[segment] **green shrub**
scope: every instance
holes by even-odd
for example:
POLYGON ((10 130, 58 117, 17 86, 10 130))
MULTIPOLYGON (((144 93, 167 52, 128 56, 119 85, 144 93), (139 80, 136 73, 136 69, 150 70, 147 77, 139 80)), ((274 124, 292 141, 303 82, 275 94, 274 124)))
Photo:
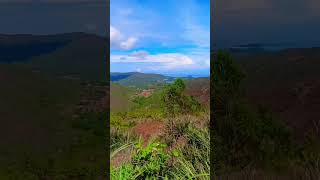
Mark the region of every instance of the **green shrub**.
POLYGON ((147 145, 147 147, 143 148, 143 146, 141 142, 136 145, 137 150, 135 155, 133 158, 132 163, 135 168, 142 168, 142 173, 136 178, 141 179, 148 179, 152 177, 164 177, 166 173, 167 169, 166 162, 168 160, 169 156, 164 150, 166 146, 167 145, 157 142, 153 142, 147 145))
POLYGON ((142 140, 135 145, 134 155, 130 164, 126 164, 121 166, 117 168, 111 168, 111 179, 123 179, 127 178, 132 179, 155 179, 159 177, 165 177, 167 173, 168 168, 166 165, 167 160, 169 159, 169 155, 165 151, 166 145, 159 142, 155 141, 149 144, 145 147, 143 147, 142 140))

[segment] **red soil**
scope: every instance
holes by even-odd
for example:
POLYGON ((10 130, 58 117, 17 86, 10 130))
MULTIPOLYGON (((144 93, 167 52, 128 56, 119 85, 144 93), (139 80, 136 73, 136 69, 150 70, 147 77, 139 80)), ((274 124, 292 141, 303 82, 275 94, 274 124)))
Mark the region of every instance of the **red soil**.
POLYGON ((144 90, 139 94, 137 95, 140 96, 145 97, 145 98, 149 97, 153 94, 154 90, 155 89, 147 89, 149 90, 144 90))
POLYGON ((133 132, 140 136, 141 136, 144 141, 144 142, 148 142, 150 139, 150 138, 155 136, 160 135, 161 131, 162 133, 165 126, 163 122, 157 121, 153 121, 151 122, 144 122, 137 125, 133 128, 133 132))

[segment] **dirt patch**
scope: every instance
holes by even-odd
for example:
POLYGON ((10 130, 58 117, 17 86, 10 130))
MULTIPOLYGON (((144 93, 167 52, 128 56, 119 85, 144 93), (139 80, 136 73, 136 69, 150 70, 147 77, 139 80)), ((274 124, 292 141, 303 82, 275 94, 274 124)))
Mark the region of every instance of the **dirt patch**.
POLYGON ((151 121, 149 122, 145 122, 138 124, 132 129, 133 133, 134 133, 141 137, 144 141, 146 144, 150 139, 151 138, 160 135, 163 130, 165 126, 166 125, 162 122, 158 121, 151 121))
POLYGON ((154 90, 155 89, 147 89, 143 90, 140 94, 139 92, 138 96, 147 98, 148 97, 149 97, 153 94, 154 90))

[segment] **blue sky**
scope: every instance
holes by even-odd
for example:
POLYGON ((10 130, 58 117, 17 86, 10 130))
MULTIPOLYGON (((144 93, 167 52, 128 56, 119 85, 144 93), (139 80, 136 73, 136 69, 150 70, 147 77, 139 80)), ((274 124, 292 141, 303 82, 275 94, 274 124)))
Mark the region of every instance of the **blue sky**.
POLYGON ((148 73, 156 73, 177 76, 191 75, 198 76, 208 76, 210 71, 210 0, 186 0, 182 1, 178 0, 111 0, 110 5, 110 36, 111 52, 110 56, 111 64, 111 72, 129 72, 134 71, 148 73))

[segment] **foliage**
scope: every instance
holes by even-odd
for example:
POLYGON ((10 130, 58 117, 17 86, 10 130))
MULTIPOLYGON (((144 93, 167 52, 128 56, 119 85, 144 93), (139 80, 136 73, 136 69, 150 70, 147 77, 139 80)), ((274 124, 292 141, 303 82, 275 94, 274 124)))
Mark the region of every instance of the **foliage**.
POLYGON ((184 81, 181 79, 177 79, 174 83, 167 86, 164 90, 162 98, 163 104, 163 108, 166 115, 166 116, 170 117, 174 117, 178 115, 179 114, 184 114, 196 112, 200 110, 201 108, 200 104, 196 101, 193 97, 184 95, 183 93, 186 87, 184 81))
POLYGON ((134 155, 130 164, 126 164, 119 167, 111 169, 111 179, 123 179, 127 178, 138 179, 153 179, 156 177, 165 177, 167 169, 166 162, 170 156, 164 151, 166 145, 155 141, 149 144, 144 148, 141 140, 135 146, 135 150, 134 155))
POLYGON ((187 142, 185 146, 179 148, 179 157, 178 162, 175 166, 176 176, 178 175, 180 178, 177 179, 193 179, 197 177, 197 179, 209 179, 210 175, 210 145, 209 132, 208 128, 199 129, 189 124, 186 130, 185 135, 187 142))
POLYGON ((173 84, 162 86, 154 90, 153 94, 148 97, 134 96, 131 100, 134 104, 129 110, 120 112, 111 112, 111 125, 112 129, 111 134, 111 144, 112 157, 120 151, 130 157, 130 162, 125 161, 115 167, 111 167, 111 178, 114 179, 209 179, 210 164, 209 161, 210 148, 209 131, 207 126, 203 128, 197 127, 191 122, 200 121, 203 115, 209 113, 203 110, 200 104, 192 97, 184 94, 186 88, 185 83, 182 79, 177 79, 173 84), (147 120, 160 120, 165 123, 168 128, 173 125, 169 122, 175 122, 174 133, 167 132, 166 137, 159 137, 159 139, 149 142, 137 141, 137 137, 131 136, 128 129, 141 122, 147 120), (177 143, 179 136, 185 136, 187 139, 187 144, 183 147, 174 147, 177 143), (169 137, 174 143, 168 142, 169 134, 174 136, 169 137), (124 150, 124 148, 133 148, 129 149, 124 150), (137 144, 134 146, 131 144, 137 144))
POLYGON ((243 168, 247 166, 254 166, 274 168, 281 168, 288 167, 292 161, 295 151, 290 129, 278 120, 267 108, 261 107, 255 109, 247 104, 244 100, 242 85, 245 75, 241 69, 236 65, 228 53, 219 51, 213 65, 212 81, 211 85, 213 92, 212 100, 214 123, 213 121, 214 140, 215 146, 214 150, 215 168, 221 173, 230 169, 243 168))
MULTIPOLYGON (((178 147, 168 152, 167 145, 158 141, 153 141, 144 147, 141 141, 134 146, 133 156, 130 163, 124 164, 118 167, 111 167, 111 179, 210 179, 210 144, 208 127, 203 130, 195 127, 190 124, 187 129, 184 135, 187 137, 187 143, 182 147, 178 147)), ((122 147, 118 148, 122 150, 122 147)))

